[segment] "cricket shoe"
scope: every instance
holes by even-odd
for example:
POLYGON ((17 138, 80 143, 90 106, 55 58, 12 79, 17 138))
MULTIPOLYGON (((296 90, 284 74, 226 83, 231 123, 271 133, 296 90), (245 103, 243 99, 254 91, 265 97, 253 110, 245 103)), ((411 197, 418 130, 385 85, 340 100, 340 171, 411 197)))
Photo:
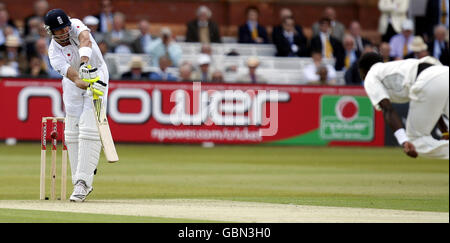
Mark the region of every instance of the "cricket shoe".
POLYGON ((75 185, 74 188, 74 190, 71 196, 70 197, 70 201, 73 202, 84 202, 87 196, 92 192, 93 188, 94 187, 88 187, 85 182, 86 181, 80 180, 78 180, 75 185))

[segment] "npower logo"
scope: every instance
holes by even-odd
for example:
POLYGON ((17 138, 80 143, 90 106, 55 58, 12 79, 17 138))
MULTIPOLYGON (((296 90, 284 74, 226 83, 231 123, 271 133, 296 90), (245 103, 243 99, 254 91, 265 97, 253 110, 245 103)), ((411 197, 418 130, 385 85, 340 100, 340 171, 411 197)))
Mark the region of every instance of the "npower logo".
MULTIPOLYGON (((262 136, 274 136, 278 130, 278 104, 291 101, 289 93, 275 90, 202 90, 201 83, 193 83, 191 95, 187 90, 179 89, 170 93, 171 112, 164 113, 162 108, 170 105, 166 102, 164 104, 163 92, 156 88, 150 91, 145 89, 135 88, 118 88, 111 91, 108 97, 108 112, 110 117, 114 122, 122 124, 144 124, 152 118, 160 124, 177 126, 181 125, 194 126, 264 126, 266 129, 260 129, 262 136), (126 112, 126 108, 119 110, 119 102, 124 99, 140 100, 141 108, 138 112, 126 112)), ((23 88, 20 92, 18 98, 18 119, 26 122, 29 112, 29 100, 34 97, 48 97, 51 101, 53 116, 64 116, 63 105, 60 92, 56 88, 31 86, 23 88)))

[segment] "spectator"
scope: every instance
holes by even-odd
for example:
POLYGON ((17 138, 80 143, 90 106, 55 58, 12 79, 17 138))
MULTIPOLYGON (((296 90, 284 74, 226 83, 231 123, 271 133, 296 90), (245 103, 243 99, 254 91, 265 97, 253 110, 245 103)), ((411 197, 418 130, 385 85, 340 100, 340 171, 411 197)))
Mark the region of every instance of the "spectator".
POLYGON ((429 41, 428 46, 428 48, 430 52, 430 54, 440 61, 443 65, 449 65, 449 43, 450 42, 446 41, 447 31, 444 25, 439 25, 434 28, 434 34, 433 38, 429 41))
MULTIPOLYGON (((318 72, 319 71, 319 67, 324 66, 327 68, 327 73, 326 71, 327 77, 327 83, 330 84, 335 84, 336 82, 336 72, 335 68, 331 65, 323 63, 323 56, 321 51, 315 50, 312 53, 312 55, 313 63, 310 64, 306 66, 303 70, 303 74, 305 79, 308 84, 317 84, 321 81, 321 77, 318 72)), ((323 73, 323 69, 321 73, 322 75, 323 73)))
POLYGON ((99 14, 95 16, 99 20, 98 31, 101 33, 105 33, 110 32, 113 28, 113 20, 114 18, 112 1, 110 0, 101 0, 101 10, 99 14))
POLYGON ((199 70, 195 71, 192 75, 191 80, 195 81, 206 82, 210 82, 212 79, 212 73, 210 68, 211 60, 209 56, 205 54, 200 54, 198 60, 198 64, 199 70))
POLYGON ((360 58, 361 53, 358 53, 358 52, 355 47, 355 42, 353 36, 349 35, 345 35, 344 37, 343 44, 345 51, 345 55, 344 64, 345 70, 348 70, 356 61, 357 63, 359 56, 360 58))
POLYGON ((413 40, 409 47, 409 49, 413 52, 404 58, 406 59, 412 58, 419 59, 420 59, 424 57, 429 56, 428 47, 421 36, 415 36, 413 40))
POLYGON ((143 72, 143 68, 144 64, 142 58, 139 56, 133 56, 130 63, 130 71, 123 73, 121 78, 123 79, 130 80, 145 80, 149 79, 150 73, 146 72, 143 72))
POLYGON ((248 72, 237 78, 238 83, 239 82, 246 83, 258 84, 256 83, 268 83, 268 80, 267 80, 261 75, 257 73, 257 70, 260 64, 260 62, 258 58, 254 57, 250 57, 247 61, 248 72))
POLYGON ((150 74, 150 78, 151 80, 160 81, 177 81, 178 78, 176 77, 171 73, 167 71, 168 67, 170 67, 171 62, 169 58, 165 56, 161 56, 159 60, 159 70, 150 74))
POLYGON ((352 37, 354 38, 355 42, 356 51, 359 53, 358 58, 360 55, 364 50, 367 45, 372 45, 371 41, 361 36, 361 27, 359 22, 358 21, 354 21, 350 24, 349 29, 349 31, 352 37))
POLYGON ((108 48, 107 43, 103 41, 98 43, 99 48, 104 58, 104 60, 108 68, 110 79, 118 79, 120 78, 120 74, 119 74, 117 65, 114 59, 107 56, 108 48))
POLYGON ((191 81, 192 71, 192 66, 190 64, 186 63, 186 64, 181 65, 179 69, 179 76, 178 81, 186 82, 191 81))
MULTIPOLYGON (((280 41, 276 38, 283 36, 284 31, 283 27, 284 21, 287 18, 294 18, 293 14, 291 10, 287 8, 284 8, 280 10, 280 16, 281 24, 277 26, 274 27, 272 33, 272 40, 275 45, 280 41)), ((300 25, 296 24, 295 25, 295 30, 301 40, 302 43, 307 43, 307 39, 305 35, 304 34, 303 29, 300 25)))
POLYGON ((267 32, 265 27, 260 25, 258 22, 259 12, 258 8, 254 6, 251 6, 246 9, 247 22, 239 27, 239 43, 258 44, 265 44, 269 43, 267 32))
POLYGON ((223 64, 218 62, 214 59, 212 47, 210 44, 205 44, 207 43, 203 44, 202 43, 200 53, 203 54, 209 55, 211 59, 211 63, 210 66, 214 69, 219 69, 223 64))
POLYGON ((295 21, 293 17, 284 18, 281 30, 273 31, 273 41, 276 46, 277 50, 277 56, 286 57, 304 57, 308 56, 307 40, 301 32, 298 32, 298 28, 296 28, 295 21))
POLYGON ((54 70, 50 63, 50 60, 48 54, 48 46, 46 40, 41 38, 42 39, 37 40, 35 44, 35 55, 39 57, 41 60, 42 65, 49 78, 61 78, 61 76, 58 72, 54 70))
POLYGON ((13 25, 9 24, 9 14, 6 9, 2 9, 4 10, 0 10, 0 46, 2 46, 5 44, 7 36, 11 34, 19 38, 20 40, 20 34, 19 32, 13 25))
POLYGON ((150 23, 146 20, 141 20, 139 23, 138 27, 139 27, 140 34, 133 44, 133 48, 135 53, 144 53, 152 41, 154 37, 153 38, 150 32, 150 23))
MULTIPOLYGON (((346 30, 345 26, 337 20, 336 12, 334 8, 330 7, 327 7, 324 12, 322 17, 324 18, 322 19, 329 19, 330 21, 330 34, 335 38, 340 41, 342 41, 346 30)), ((315 23, 312 27, 313 32, 313 36, 316 36, 320 34, 320 27, 321 23, 320 21, 315 23)))
POLYGON ((379 20, 379 32, 382 36, 382 42, 390 42, 391 38, 396 35, 402 32, 402 25, 405 20, 407 20, 407 15, 410 3, 410 0, 378 0, 378 7, 381 13, 381 16, 379 20))
POLYGON ((28 68, 26 72, 24 73, 32 77, 47 77, 48 74, 45 69, 45 65, 42 60, 39 56, 31 56, 29 62, 28 68))
POLYGON ((146 52, 152 56, 152 66, 159 67, 159 61, 160 57, 165 56, 169 58, 171 62, 171 66, 178 66, 182 56, 182 48, 177 44, 172 36, 171 30, 167 27, 161 28, 161 37, 151 42, 148 46, 146 52))
POLYGON ((44 23, 40 17, 33 17, 28 20, 28 26, 29 30, 28 35, 26 35, 24 36, 24 40, 25 44, 33 43, 39 39, 40 38, 40 34, 39 32, 41 27, 44 23))
POLYGON ((17 73, 21 74, 25 72, 27 67, 27 60, 25 54, 23 53, 21 45, 20 40, 17 36, 11 34, 7 36, 5 44, 5 56, 7 64, 16 69, 17 73))
POLYGON ((98 18, 93 16, 87 16, 83 19, 83 23, 90 29, 90 32, 94 39, 97 43, 102 42, 104 39, 104 34, 100 32, 98 32, 98 28, 99 22, 98 18))
MULTIPOLYGON (((356 62, 346 71, 344 76, 346 85, 363 85, 363 82, 360 76, 359 70, 359 66, 358 62, 356 62)), ((373 47, 370 45, 366 45, 364 49, 361 54, 362 55, 364 55, 366 53, 373 52, 375 51, 373 47)), ((385 43, 388 47, 389 47, 389 44, 385 43)), ((388 53, 389 56, 389 50, 387 53, 388 53)))
POLYGON ((0 77, 17 77, 19 74, 16 68, 15 68, 8 64, 8 61, 4 53, 2 52, 0 52, 0 77))
POLYGON ((428 24, 427 28, 428 32, 427 31, 427 36, 430 40, 432 38, 434 33, 433 32, 434 28, 438 25, 443 25, 448 31, 449 27, 449 12, 450 8, 449 4, 449 0, 428 0, 426 10, 426 21, 428 24))
POLYGON ((36 0, 34 4, 34 13, 26 18, 25 17, 24 24, 24 36, 27 36, 30 32, 30 20, 36 17, 40 19, 42 21, 44 21, 44 17, 49 9, 49 6, 47 1, 45 0, 36 0))
MULTIPOLYGON (((17 28, 17 27, 14 22, 10 17, 7 22, 8 24, 9 25, 15 28, 17 28)), ((7 11, 7 7, 6 7, 5 3, 1 2, 0 3, 0 11, 4 10, 7 11)))
POLYGON ((330 19, 324 18, 319 21, 320 25, 320 31, 318 35, 312 38, 310 50, 318 50, 322 52, 322 56, 328 59, 331 58, 335 58, 336 62, 335 63, 335 69, 340 71, 344 66, 345 52, 341 42, 334 37, 330 35, 331 30, 330 29, 330 23, 331 23, 330 19))
POLYGON ((190 21, 187 25, 186 42, 214 43, 221 43, 221 38, 219 28, 215 22, 211 20, 212 14, 211 10, 205 6, 200 6, 197 11, 197 19, 190 21))
POLYGON ((391 49, 390 44, 386 42, 382 42, 380 45, 379 50, 381 57, 382 55, 383 61, 384 63, 388 62, 396 60, 395 59, 395 58, 391 56, 391 49))
POLYGON ((117 53, 132 53, 131 46, 135 39, 133 35, 130 31, 125 29, 125 15, 118 12, 114 14, 113 23, 113 27, 111 32, 106 33, 105 38, 105 42, 107 43, 108 47, 112 52, 117 53))
POLYGON ((32 55, 36 55, 36 51, 35 46, 36 42, 40 39, 44 39, 47 44, 47 46, 49 46, 51 39, 51 38, 48 34, 45 28, 44 22, 39 18, 35 18, 37 22, 34 24, 34 18, 30 20, 30 32, 28 36, 26 37, 25 42, 26 54, 29 59, 32 55), (34 32, 37 31, 37 35, 32 33, 36 33, 34 32), (35 28, 35 24, 36 24, 37 30, 35 28))
POLYGON ((223 73, 219 70, 217 70, 212 73, 212 80, 210 80, 214 83, 222 83, 224 82, 224 78, 223 73))
POLYGON ((400 60, 407 56, 407 55, 411 53, 409 46, 412 42, 414 38, 413 34, 414 30, 414 23, 410 20, 405 20, 402 25, 402 33, 396 35, 392 37, 390 43, 391 49, 391 53, 390 55, 394 57, 396 60, 400 60))

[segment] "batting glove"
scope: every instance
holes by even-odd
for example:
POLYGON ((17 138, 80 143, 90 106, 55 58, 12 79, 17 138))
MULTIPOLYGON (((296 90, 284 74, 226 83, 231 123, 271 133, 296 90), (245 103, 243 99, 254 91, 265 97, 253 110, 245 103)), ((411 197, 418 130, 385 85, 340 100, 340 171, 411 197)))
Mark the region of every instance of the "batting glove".
POLYGON ((95 82, 90 85, 90 90, 92 91, 94 99, 95 98, 99 98, 97 97, 103 96, 106 91, 107 87, 107 84, 100 80, 95 82))
POLYGON ((98 74, 98 69, 93 67, 92 66, 85 63, 82 63, 79 70, 79 75, 81 79, 85 82, 92 84, 98 81, 99 81, 100 78, 98 74))

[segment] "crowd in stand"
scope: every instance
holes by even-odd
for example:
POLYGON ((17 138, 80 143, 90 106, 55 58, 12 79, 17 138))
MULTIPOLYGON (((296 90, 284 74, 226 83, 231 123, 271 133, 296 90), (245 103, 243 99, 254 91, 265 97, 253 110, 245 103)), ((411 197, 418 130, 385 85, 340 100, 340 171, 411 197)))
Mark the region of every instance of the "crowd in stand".
MULTIPOLYGON (((245 13, 247 21, 238 28, 237 42, 256 45, 269 44, 276 46, 276 57, 310 57, 313 61, 302 70, 304 79, 310 84, 331 85, 336 84, 336 72, 345 72, 345 82, 349 85, 361 85, 358 69, 358 59, 363 53, 376 51, 380 53, 386 62, 410 58, 419 58, 430 55, 440 60, 442 64, 449 65, 448 23, 449 0, 428 0, 427 9, 428 25, 427 32, 421 35, 415 35, 415 23, 407 17, 410 0, 379 0, 379 9, 381 13, 379 24, 380 43, 373 43, 362 35, 362 30, 359 21, 353 21, 347 26, 341 23, 335 10, 331 7, 326 7, 322 15, 311 27, 312 35, 309 39, 300 24, 296 22, 291 10, 287 8, 280 9, 280 22, 269 34, 266 27, 259 24, 260 13, 257 7, 248 7, 245 13), (334 65, 326 64, 323 59, 334 59, 334 65)), ((112 53, 128 53, 147 54, 151 56, 151 66, 156 68, 151 72, 143 72, 144 60, 138 55, 134 56, 129 65, 129 72, 119 73, 116 62, 107 62, 112 79, 220 82, 224 82, 224 73, 231 70, 223 70, 220 63, 214 61, 210 43, 222 43, 219 25, 213 21, 211 10, 205 6, 198 7, 196 18, 186 24, 187 29, 184 41, 203 44, 196 63, 183 61, 183 51, 169 27, 162 27, 159 33, 150 33, 150 23, 146 20, 141 20, 137 25, 139 35, 126 28, 126 15, 115 10, 111 0, 102 0, 100 14, 82 17, 82 21, 89 27, 103 54, 112 53), (178 68, 177 74, 169 72, 168 68, 178 68)), ((22 76, 60 78, 59 74, 52 69, 47 53, 48 45, 51 39, 44 27, 43 18, 50 7, 46 0, 35 0, 34 13, 23 21, 24 25, 20 30, 12 20, 6 5, 0 2, 0 76, 22 76)), ((252 57, 247 60, 248 72, 235 78, 238 82, 255 83, 266 83, 267 78, 258 74, 257 69, 260 64, 258 57, 252 57)), ((230 51, 229 56, 240 55, 234 51, 230 51)))

